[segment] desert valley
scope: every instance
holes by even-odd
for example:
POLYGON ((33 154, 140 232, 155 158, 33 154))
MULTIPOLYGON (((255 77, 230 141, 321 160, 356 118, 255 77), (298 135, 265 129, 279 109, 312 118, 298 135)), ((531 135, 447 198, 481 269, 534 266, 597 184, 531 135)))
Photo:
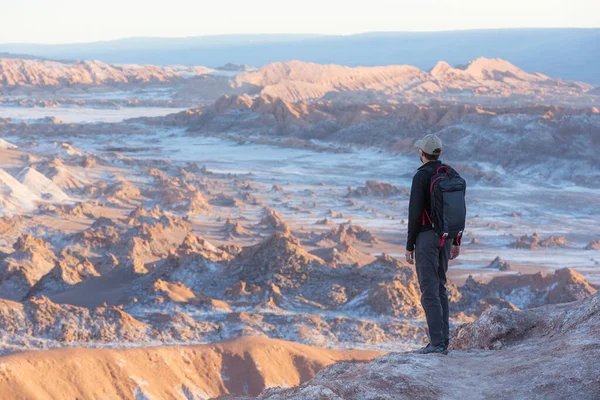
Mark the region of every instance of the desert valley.
POLYGON ((22 58, 0 58, 0 392, 4 398, 242 399, 559 398, 594 399, 600 392, 600 160, 600 87, 524 70, 500 58, 478 58, 465 65, 452 66, 442 60, 427 70, 405 65, 358 67, 294 61, 272 63, 259 67, 229 64, 218 67, 167 65, 110 64, 92 60, 63 61, 22 58), (415 269, 404 261, 410 183, 420 162, 412 143, 427 133, 436 133, 444 142, 443 158, 467 179, 467 225, 460 257, 450 262, 452 350, 448 356, 422 356, 408 353, 428 342, 415 269), (433 386, 423 384, 437 367, 451 372, 433 386))

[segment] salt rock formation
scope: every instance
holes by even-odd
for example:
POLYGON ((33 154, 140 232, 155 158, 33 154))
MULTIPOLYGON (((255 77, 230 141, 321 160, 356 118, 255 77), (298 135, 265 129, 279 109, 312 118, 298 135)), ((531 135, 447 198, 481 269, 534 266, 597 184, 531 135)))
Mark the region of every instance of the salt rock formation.
POLYGON ((310 253, 316 255, 328 263, 334 265, 339 265, 343 264, 348 265, 362 265, 366 263, 362 260, 373 258, 368 255, 359 251, 348 242, 342 242, 331 248, 319 249, 313 251, 310 253))
POLYGON ((585 249, 588 250, 600 250, 600 240, 591 240, 588 245, 586 245, 585 249))
POLYGON ((55 255, 44 240, 23 233, 13 245, 14 253, 0 255, 0 289, 1 297, 10 300, 21 300, 37 282, 53 268, 57 259, 55 255))
MULTIPOLYGON (((161 280, 171 284, 182 284, 194 291, 194 298, 198 297, 198 292, 207 286, 207 274, 212 273, 219 273, 233 257, 231 254, 215 246, 203 238, 190 234, 188 234, 180 245, 163 260, 157 263, 155 270, 150 273, 146 280, 141 282, 136 288, 131 296, 140 299, 147 296, 149 290, 155 292, 156 281, 161 280)), ((221 275, 221 278, 217 277, 215 279, 223 279, 221 275)))
POLYGON ((214 205, 226 207, 239 207, 243 205, 243 203, 238 199, 232 196, 229 196, 222 193, 219 193, 211 199, 210 203, 214 205))
POLYGON ((99 217, 94 222, 87 230, 73 234, 68 241, 73 245, 84 250, 96 252, 98 249, 101 252, 105 250, 110 252, 110 248, 121 242, 121 236, 126 234, 127 229, 117 221, 104 217, 99 217))
POLYGON ((504 260, 497 256, 486 268, 494 269, 498 269, 500 271, 507 271, 511 269, 511 266, 504 260))
POLYGON ((0 217, 0 235, 9 235, 18 233, 22 231, 24 224, 24 218, 19 215, 9 216, 4 216, 0 217))
POLYGON ((101 276, 96 270, 94 266, 86 257, 63 252, 61 255, 62 259, 57 261, 54 268, 47 274, 42 277, 32 288, 27 294, 26 297, 36 296, 37 297, 49 295, 62 292, 83 281, 91 277, 101 276))
POLYGON ((33 298, 21 303, 5 300, 0 300, 0 325, 3 335, 22 335, 48 339, 60 342, 103 342, 126 341, 139 343, 149 341, 151 332, 147 325, 135 319, 117 307, 100 307, 93 310, 76 306, 55 304, 46 297, 33 298))
POLYGON ((44 205, 40 207, 40 211, 50 213, 56 214, 62 216, 66 216, 82 218, 94 218, 94 215, 92 206, 96 204, 89 202, 77 202, 72 204, 48 205, 44 205))
POLYGON ((225 223, 221 231, 227 236, 225 237, 231 238, 251 236, 252 232, 243 227, 243 225, 239 221, 233 222, 228 218, 225 223))
POLYGON ((60 143, 56 142, 54 142, 54 146, 58 147, 60 156, 70 156, 83 157, 84 154, 80 149, 76 148, 69 143, 65 142, 60 143))
POLYGON ((174 253, 170 254, 156 270, 156 275, 168 277, 173 280, 178 280, 189 283, 190 279, 185 279, 184 276, 190 275, 190 278, 195 278, 207 270, 209 265, 228 261, 233 257, 226 252, 214 246, 209 242, 204 239, 198 239, 188 236, 184 242, 174 253), (193 245, 189 244, 193 241, 193 245))
POLYGON ((190 232, 191 228, 188 222, 182 218, 168 215, 159 211, 158 215, 150 216, 156 209, 144 217, 143 212, 134 210, 133 215, 142 215, 137 218, 129 217, 123 220, 103 218, 98 218, 87 230, 70 235, 67 240, 68 247, 82 254, 104 254, 111 253, 119 260, 119 264, 136 267, 135 263, 143 263, 166 257, 172 248, 180 244, 181 238, 190 232))
MULTIPOLYGON (((245 113, 251 113, 256 116, 250 123, 254 126, 260 126, 272 128, 276 131, 281 131, 293 127, 306 127, 313 123, 318 123, 332 118, 331 116, 321 110, 312 103, 309 103, 299 99, 291 101, 284 96, 279 96, 268 93, 264 93, 251 99, 244 95, 238 96, 224 96, 217 100, 210 111, 215 111, 214 118, 221 119, 225 116, 231 116, 233 112, 241 117, 245 113)), ((202 124, 204 122, 198 118, 202 113, 200 108, 195 115, 188 116, 188 120, 202 124)))
MULTIPOLYGON (((600 329, 600 299, 598 294, 585 300, 523 311, 500 310, 487 313, 473 323, 459 328, 456 337, 452 342, 453 349, 446 357, 405 353, 391 353, 367 363, 336 363, 322 370, 317 376, 295 388, 280 387, 266 390, 255 398, 261 400, 322 399, 331 400, 468 398, 473 399, 504 398, 537 398, 542 399, 595 398, 599 390, 597 362, 600 352, 597 341, 597 333, 600 329), (502 348, 492 351, 466 349, 491 348, 502 348), (445 371, 441 375, 435 371, 445 371)), ((252 397, 237 397, 241 400, 252 397)))
POLYGON ((126 181, 120 181, 113 184, 108 185, 104 193, 106 200, 109 204, 120 206, 129 205, 133 203, 131 202, 140 198, 141 194, 140 190, 134 185, 130 182, 126 181))
POLYGON ((163 207, 167 209, 187 214, 200 214, 211 209, 208 199, 195 187, 186 185, 182 186, 170 180, 162 182, 156 186, 145 191, 145 195, 155 201, 163 207))
POLYGON ((371 196, 384 197, 388 197, 400 194, 401 190, 397 187, 391 184, 387 183, 380 182, 372 180, 367 180, 364 187, 358 187, 354 189, 349 188, 346 197, 362 197, 371 196))
POLYGON ((85 168, 91 168, 97 165, 97 160, 94 158, 90 156, 84 156, 81 162, 80 163, 81 166, 85 168))
POLYGON ((543 240, 538 233, 534 233, 531 237, 524 235, 520 237, 514 242, 509 246, 516 248, 522 248, 534 250, 546 247, 566 247, 568 244, 564 236, 551 236, 543 240))
POLYGON ((296 287, 308 278, 312 269, 316 268, 324 263, 321 259, 308 253, 301 245, 298 239, 288 233, 276 232, 266 240, 256 245, 243 248, 232 262, 231 269, 243 280, 250 283, 258 283, 271 281, 281 287, 291 288, 296 287))
POLYGON ((367 302, 377 314, 399 316, 413 318, 422 318, 424 314, 420 302, 420 293, 416 280, 413 277, 405 279, 396 279, 390 282, 380 282, 377 287, 369 291, 367 302))
POLYGON ((333 228, 331 231, 325 232, 317 239, 317 242, 323 240, 330 240, 337 244, 346 243, 351 243, 354 241, 358 241, 369 244, 373 244, 378 242, 377 238, 367 229, 355 224, 349 223, 347 224, 340 224, 337 228, 333 228))
POLYGON ((176 254, 181 255, 187 255, 198 254, 207 259, 213 262, 229 261, 232 257, 229 252, 224 250, 219 247, 216 247, 211 243, 205 239, 199 236, 188 234, 180 245, 176 251, 176 254))
POLYGON ((312 105, 301 100, 295 103, 293 103, 278 95, 273 93, 263 93, 254 99, 252 106, 252 111, 259 114, 271 116, 274 120, 276 125, 280 128, 293 124, 300 126, 307 126, 312 123, 327 119, 327 116, 313 107, 312 105))
MULTIPOLYGON (((180 282, 172 283, 159 279, 153 283, 151 294, 150 292, 148 297, 153 298, 155 302, 158 295, 161 299, 160 302, 163 302, 165 298, 176 303, 188 303, 196 298, 195 293, 189 288, 180 282)), ((142 301, 149 301, 145 297, 142 301)))
POLYGON ((128 218, 134 219, 138 220, 143 217, 150 217, 156 219, 160 219, 162 216, 167 215, 158 205, 156 205, 150 209, 142 206, 138 206, 131 211, 128 215, 128 218))
POLYGON ((233 256, 237 255, 238 254, 242 251, 242 247, 239 246, 234 244, 226 244, 218 246, 218 250, 222 250, 227 253, 233 256))
POLYGON ((271 192, 283 193, 284 191, 282 187, 280 185, 274 184, 271 189, 271 192))
MULTIPOLYGON (((258 198, 247 191, 242 191, 238 192, 238 194, 239 199, 236 203, 238 207, 242 206, 241 202, 252 205, 259 205, 260 203, 259 199, 258 198)), ((237 200, 234 196, 233 199, 237 200)))
POLYGON ((222 113, 226 111, 233 110, 249 110, 252 106, 253 101, 251 97, 246 94, 236 96, 231 96, 225 95, 218 98, 212 106, 213 110, 218 113, 222 113))
POLYGON ((486 283, 476 281, 470 276, 461 288, 462 299, 457 305, 458 310, 466 312, 474 312, 480 301, 489 298, 498 298, 511 303, 520 309, 540 306, 548 304, 554 304, 578 300, 589 296, 597 291, 581 274, 569 268, 555 270, 554 274, 542 275, 541 273, 520 275, 508 275, 496 277, 486 283))
POLYGON ((249 302, 255 300, 263 294, 260 286, 253 284, 248 285, 245 281, 239 281, 229 288, 226 288, 225 293, 225 297, 234 301, 238 302, 249 302))
POLYGON ((111 272, 116 269, 119 265, 119 261, 115 255, 109 252, 100 259, 102 260, 97 261, 95 265, 95 269, 102 275, 107 274, 111 272))
POLYGON ((218 340, 219 336, 220 324, 195 319, 184 313, 178 312, 174 313, 167 311, 153 313, 148 319, 152 326, 160 335, 159 339, 168 342, 173 340, 184 343, 197 342, 211 340, 218 340))
MULTIPOLYGON (((359 282, 359 286, 363 286, 367 291, 360 291, 365 295, 359 295, 353 300, 347 306, 358 307, 367 306, 371 311, 381 315, 388 315, 406 318, 422 318, 424 314, 420 302, 420 291, 416 272, 413 267, 403 263, 399 260, 386 254, 382 254, 373 262, 358 269, 358 275, 355 279, 359 282)), ((460 300, 460 293, 454 284, 448 282, 447 286, 451 304, 460 300)))
POLYGON ((290 231, 289 227, 283 219, 280 214, 273 210, 266 207, 263 211, 263 215, 259 223, 258 222, 258 227, 265 229, 272 230, 276 232, 285 233, 289 233, 290 231))

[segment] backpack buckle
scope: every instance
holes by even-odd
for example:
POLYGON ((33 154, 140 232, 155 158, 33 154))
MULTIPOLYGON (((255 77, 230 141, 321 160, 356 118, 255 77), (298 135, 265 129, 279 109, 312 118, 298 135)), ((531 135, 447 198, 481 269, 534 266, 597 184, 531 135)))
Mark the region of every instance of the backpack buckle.
POLYGON ((442 235, 440 243, 440 247, 444 247, 446 238, 447 238, 448 234, 447 232, 444 232, 442 235))

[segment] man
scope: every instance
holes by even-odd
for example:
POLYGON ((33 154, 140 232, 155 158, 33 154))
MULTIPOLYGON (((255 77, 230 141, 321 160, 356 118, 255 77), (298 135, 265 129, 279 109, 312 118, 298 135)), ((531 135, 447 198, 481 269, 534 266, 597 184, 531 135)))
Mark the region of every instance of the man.
POLYGON ((439 159, 442 149, 442 142, 436 135, 429 134, 414 144, 419 150, 420 159, 423 164, 417 171, 413 178, 410 196, 408 224, 408 234, 406 246, 406 261, 412 265, 416 262, 416 268, 421 294, 421 303, 425 311, 429 334, 429 344, 417 352, 423 354, 438 353, 447 354, 449 342, 449 302, 446 287, 446 275, 449 259, 454 259, 459 256, 462 232, 455 238, 447 241, 433 229, 430 195, 432 185, 431 178, 444 166, 439 159))

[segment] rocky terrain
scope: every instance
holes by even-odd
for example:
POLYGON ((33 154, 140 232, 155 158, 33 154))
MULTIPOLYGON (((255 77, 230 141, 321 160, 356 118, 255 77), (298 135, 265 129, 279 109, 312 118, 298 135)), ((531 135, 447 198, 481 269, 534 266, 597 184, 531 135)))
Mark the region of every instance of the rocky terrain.
MULTIPOLYGON (((37 347, 54 348, 69 343, 84 346, 112 346, 166 343, 209 342, 253 334, 319 346, 383 349, 412 348, 426 340, 415 269, 388 253, 403 249, 383 228, 372 230, 351 220, 356 216, 378 214, 384 217, 401 212, 386 208, 407 200, 408 190, 386 182, 366 180, 363 185, 333 187, 315 181, 313 186, 278 185, 255 175, 216 172, 189 162, 175 164, 167 160, 127 157, 112 151, 83 150, 71 144, 57 142, 41 146, 5 146, 6 169, 4 181, 9 189, 4 192, 5 209, 0 258, 0 287, 4 293, 2 347, 4 352, 37 347)), ((532 274, 495 260, 488 269, 498 276, 481 281, 470 276, 458 285, 451 284, 453 325, 470 321, 490 309, 522 309, 577 300, 594 294, 597 290, 582 274, 568 268, 532 274)), ((553 249, 548 239, 536 239, 542 249, 553 249)), ((561 247, 568 250, 574 243, 560 239, 561 247)))
MULTIPOLYGON (((24 115, 0 117, 0 380, 13 397, 87 396, 98 391, 122 398, 249 396, 272 398, 395 398, 413 395, 433 366, 450 369, 460 359, 466 363, 447 377, 461 384, 420 392, 424 398, 456 397, 472 383, 473 374, 492 360, 522 382, 540 371, 525 358, 525 353, 557 354, 584 398, 598 386, 591 366, 598 344, 584 335, 596 329, 598 292, 600 282, 598 162, 594 146, 599 137, 600 117, 590 85, 528 73, 502 60, 479 59, 462 68, 439 63, 431 72, 405 66, 356 68, 295 62, 272 64, 257 70, 231 65, 215 71, 192 67, 117 66, 87 60, 75 63, 13 59, 2 63, 2 92, 27 101, 0 109, 24 115), (410 179, 418 164, 412 142, 426 132, 439 133, 448 149, 443 156, 469 181, 467 226, 462 253, 450 266, 451 320, 455 352, 446 358, 421 358, 403 353, 423 345, 427 340, 415 269, 403 261, 410 179), (194 108, 172 114, 110 122, 103 119, 109 112, 127 116, 140 105, 151 106, 196 102, 194 108), (92 369, 97 386, 78 383, 77 363, 106 366, 92 369), (51 92, 63 92, 65 100, 39 107, 51 113, 39 119, 35 105, 51 92), (392 352, 369 363, 324 367, 340 360, 370 360, 386 352, 392 352), (73 113, 90 119, 71 122, 51 114, 60 109, 67 118, 73 113), (559 332, 545 349, 534 338, 550 336, 552 327, 559 332), (33 369, 44 372, 28 383, 20 379, 33 369), (41 394, 46 378, 62 382, 41 394)), ((504 397, 570 398, 576 393, 562 384, 551 386, 557 370, 546 368, 536 386, 521 384, 512 393, 493 380, 491 370, 479 375, 489 390, 504 397)), ((473 395, 486 398, 484 388, 473 395)))
POLYGON ((500 310, 487 313, 475 322, 461 326, 452 345, 454 349, 448 356, 428 356, 400 353, 391 353, 366 364, 337 363, 321 371, 316 377, 294 389, 268 389, 256 398, 264 399, 427 399, 468 397, 473 399, 498 398, 528 398, 532 399, 561 398, 594 399, 600 389, 598 378, 597 359, 600 354, 597 331, 600 327, 600 297, 596 295, 590 298, 572 303, 523 311, 500 310))

